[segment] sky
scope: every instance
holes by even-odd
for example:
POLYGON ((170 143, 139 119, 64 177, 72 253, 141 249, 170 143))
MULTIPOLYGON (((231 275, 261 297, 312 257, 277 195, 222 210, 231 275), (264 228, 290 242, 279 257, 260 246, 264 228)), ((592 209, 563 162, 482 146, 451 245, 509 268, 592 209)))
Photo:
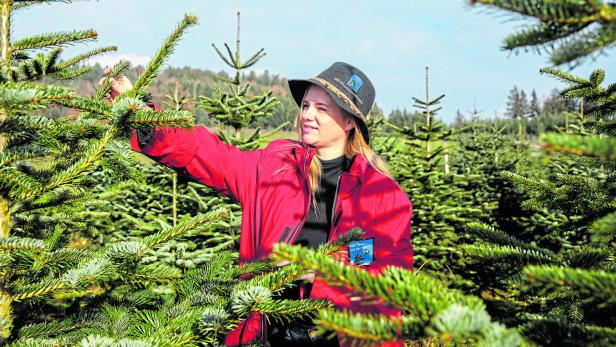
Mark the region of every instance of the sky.
MULTIPOLYGON (((538 72, 540 68, 549 66, 548 55, 531 52, 513 53, 500 49, 505 36, 533 22, 478 6, 470 6, 466 0, 356 0, 352 1, 332 0, 295 1, 283 0, 103 0, 38 5, 19 11, 12 24, 12 39, 43 33, 94 28, 98 33, 98 41, 67 47, 64 58, 101 46, 117 45, 119 51, 91 60, 107 66, 122 58, 137 64, 146 64, 186 12, 199 17, 199 25, 189 29, 168 62, 169 66, 180 67, 187 66, 215 71, 232 71, 219 58, 212 47, 212 43, 221 48, 225 42, 235 46, 237 10, 241 12, 241 52, 245 60, 263 47, 267 55, 253 67, 256 72, 268 71, 286 78, 307 78, 315 76, 337 61, 344 61, 362 70, 375 85, 376 101, 387 114, 394 108, 413 110, 412 97, 425 98, 425 67, 429 66, 429 91, 431 99, 445 93, 439 117, 450 123, 459 109, 466 116, 475 108, 485 117, 503 117, 509 92, 514 85, 529 92, 534 88, 540 98, 546 97, 553 88, 563 88, 562 83, 538 72)), ((586 78, 594 69, 601 68, 606 72, 606 84, 616 81, 616 48, 593 60, 589 60, 570 72, 586 78)))

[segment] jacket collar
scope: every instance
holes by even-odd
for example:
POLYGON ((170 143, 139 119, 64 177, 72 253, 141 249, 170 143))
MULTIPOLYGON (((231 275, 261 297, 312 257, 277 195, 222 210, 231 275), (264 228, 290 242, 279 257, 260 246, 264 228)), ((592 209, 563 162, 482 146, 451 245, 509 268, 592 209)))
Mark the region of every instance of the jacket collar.
POLYGON ((367 160, 363 154, 357 153, 354 157, 351 166, 348 171, 350 175, 358 177, 362 181, 364 181, 366 177, 366 172, 368 168, 369 164, 367 160))
MULTIPOLYGON (((299 146, 295 150, 295 160, 302 175, 306 175, 311 161, 316 153, 314 147, 309 146, 304 143, 299 141, 295 141, 299 146)), ((367 171, 369 164, 366 158, 361 153, 357 153, 354 157, 351 165, 348 171, 348 175, 352 177, 355 181, 359 180, 361 182, 365 181, 367 171)))

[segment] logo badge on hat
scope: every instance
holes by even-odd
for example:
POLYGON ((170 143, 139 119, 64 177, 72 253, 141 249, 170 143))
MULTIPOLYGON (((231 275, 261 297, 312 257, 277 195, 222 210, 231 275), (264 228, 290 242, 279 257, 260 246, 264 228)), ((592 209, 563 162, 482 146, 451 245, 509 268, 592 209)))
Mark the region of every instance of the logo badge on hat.
POLYGON ((363 80, 358 76, 354 74, 353 74, 349 80, 347 81, 347 85, 352 88, 355 93, 358 93, 360 89, 363 84, 363 80))

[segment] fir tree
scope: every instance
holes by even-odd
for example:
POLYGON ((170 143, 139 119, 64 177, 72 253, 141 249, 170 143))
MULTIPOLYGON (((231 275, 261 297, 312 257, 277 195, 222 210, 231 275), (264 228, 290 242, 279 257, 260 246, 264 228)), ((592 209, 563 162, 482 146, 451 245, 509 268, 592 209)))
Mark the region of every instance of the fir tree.
POLYGON ((566 0, 543 1, 539 0, 470 0, 471 4, 479 3, 489 7, 499 9, 509 14, 514 13, 525 17, 534 19, 536 24, 508 36, 504 41, 503 48, 507 50, 517 51, 522 50, 534 50, 540 53, 544 50, 550 52, 550 62, 555 65, 568 64, 575 66, 579 64, 586 58, 601 54, 616 41, 616 5, 613 1, 593 0, 586 1, 566 0))
POLYGON ((524 90, 520 90, 515 86, 514 86, 508 98, 507 109, 505 115, 510 118, 516 123, 517 131, 518 141, 523 142, 524 124, 528 118, 532 116, 529 103, 527 99, 526 93, 524 90))
MULTIPOLYGON (((484 225, 474 224, 469 227, 489 242, 488 244, 466 246, 468 252, 484 259, 480 267, 484 279, 491 283, 487 288, 496 288, 491 295, 493 311, 499 310, 501 315, 512 324, 520 324, 523 332, 529 339, 538 344, 576 346, 584 345, 609 346, 616 342, 616 331, 613 316, 616 281, 614 274, 614 246, 616 198, 613 182, 616 174, 613 154, 616 146, 613 140, 615 131, 613 115, 616 110, 613 84, 605 88, 601 87, 604 77, 603 70, 595 70, 588 80, 551 68, 541 70, 571 85, 560 93, 568 99, 580 99, 581 126, 574 133, 546 134, 542 137, 545 149, 551 152, 584 156, 577 160, 577 165, 591 169, 591 173, 578 170, 557 174, 552 180, 537 180, 510 172, 502 174, 516 185, 532 193, 523 206, 532 210, 547 209, 561 212, 565 219, 557 222, 552 234, 542 235, 530 242, 484 225), (585 114, 583 110, 585 100, 593 105, 585 114)), ((614 4, 606 4, 601 1, 580 2, 568 1, 541 2, 535 1, 480 1, 494 6, 540 18, 547 26, 531 29, 509 38, 518 47, 528 44, 539 45, 561 39, 563 43, 552 52, 552 61, 557 64, 579 60, 606 47, 614 40, 614 4), (601 24, 584 34, 574 34, 593 22, 601 24)))
MULTIPOLYGON (((15 328, 40 319, 34 306, 53 315, 63 316, 61 306, 70 306, 83 298, 103 294, 110 283, 134 280, 147 273, 153 281, 165 278, 166 269, 158 266, 140 266, 127 260, 142 257, 142 252, 198 225, 215 218, 223 212, 217 211, 182 221, 178 226, 157 232, 139 242, 110 244, 99 250, 82 249, 71 243, 68 235, 78 230, 83 221, 100 215, 84 210, 84 206, 106 198, 127 187, 124 182, 101 194, 91 190, 95 183, 90 174, 101 165, 121 177, 130 177, 132 163, 125 161, 120 138, 132 127, 155 124, 185 126, 191 124, 191 117, 185 113, 172 111, 160 113, 150 110, 143 101, 147 94, 145 89, 157 73, 184 30, 197 22, 195 16, 187 15, 137 81, 134 88, 112 106, 102 102, 110 87, 108 80, 90 97, 79 97, 67 88, 32 82, 43 78, 62 79, 77 77, 90 68, 71 68, 82 60, 113 48, 100 49, 82 54, 64 61, 59 60, 62 45, 95 38, 94 30, 45 34, 14 41, 9 30, 13 11, 39 3, 4 1, 0 11, 2 21, 0 49, 3 53, 0 93, 0 126, 3 142, 0 152, 0 314, 0 336, 4 342, 18 336, 15 328), (55 104, 82 111, 78 116, 62 120, 32 115, 31 110, 45 110, 55 104), (41 53, 31 58, 31 52, 54 46, 46 55, 41 53)), ((110 76, 117 76, 129 65, 122 61, 111 71, 110 76)), ((71 323, 65 323, 61 329, 66 329, 71 323)))
POLYGON ((521 108, 520 96, 520 92, 515 85, 510 92, 510 95, 508 96, 507 107, 505 114, 505 116, 513 119, 517 119, 522 116, 524 111, 521 108))
POLYGON ((317 322, 321 331, 331 333, 340 332, 344 334, 343 340, 354 345, 371 345, 380 342, 404 339, 419 340, 429 338, 433 344, 457 344, 517 346, 522 342, 518 333, 490 320, 481 300, 475 297, 467 296, 456 290, 448 289, 444 283, 431 277, 420 271, 415 272, 405 269, 391 266, 386 268, 381 275, 374 275, 356 265, 342 263, 315 251, 298 246, 276 244, 271 258, 276 261, 288 260, 300 265, 307 269, 316 271, 329 284, 348 288, 367 305, 372 305, 371 299, 379 298, 384 303, 403 309, 403 316, 399 318, 383 315, 370 315, 345 311, 339 311, 329 308, 320 310, 317 322))
POLYGON ((528 110, 530 114, 534 117, 538 116, 542 113, 541 108, 537 94, 535 90, 533 89, 531 93, 531 97, 528 110))
POLYGON ((549 151, 588 157, 577 160, 577 167, 587 167, 589 171, 575 170, 558 174, 550 181, 532 179, 510 172, 502 174, 517 186, 531 192, 530 199, 523 202, 523 207, 534 210, 547 209, 560 212, 563 218, 551 231, 532 243, 484 225, 472 224, 469 228, 490 243, 466 246, 465 251, 484 260, 479 273, 484 276, 486 293, 493 288, 490 298, 494 308, 522 327, 522 331, 529 339, 541 344, 574 345, 613 345, 616 341, 616 322, 610 313, 615 309, 616 276, 614 259, 616 227, 616 193, 613 182, 616 175, 614 136, 616 132, 612 115, 616 109, 613 89, 599 86, 605 76, 602 70, 595 70, 587 80, 550 68, 541 70, 570 84, 561 94, 568 98, 583 98, 592 101, 595 106, 589 109, 584 121, 585 133, 547 134, 543 136, 544 148, 549 151), (491 271, 495 266, 499 269, 497 277, 491 271))
MULTIPOLYGON (((156 249, 146 250, 142 263, 147 264, 159 262, 182 269, 194 268, 207 262, 220 251, 237 249, 239 242, 239 234, 241 218, 241 210, 238 204, 227 197, 222 196, 208 187, 193 181, 189 177, 148 161, 144 163, 136 163, 135 167, 144 177, 144 184, 119 192, 117 196, 111 197, 101 206, 96 207, 97 211, 105 211, 109 217, 96 220, 94 231, 79 233, 98 246, 111 242, 137 240, 156 232, 161 229, 176 226, 178 221, 184 218, 195 216, 203 212, 222 208, 229 212, 227 216, 188 231, 181 238, 168 241, 156 249)), ((97 189, 102 193, 114 185, 115 178, 102 170, 93 174, 98 181, 97 189)))
POLYGON ((529 109, 529 104, 527 96, 525 91, 524 90, 520 90, 520 96, 518 108, 520 112, 518 116, 519 117, 523 117, 528 115, 530 110, 529 109))
POLYGON ((392 173, 401 187, 409 196, 415 207, 413 219, 413 238, 416 267, 426 265, 425 269, 441 271, 449 267, 456 267, 461 255, 451 246, 464 235, 455 232, 456 228, 464 226, 464 220, 471 220, 480 213, 479 208, 471 205, 471 192, 465 191, 465 187, 468 183, 468 177, 450 172, 446 172, 449 163, 445 161, 447 152, 447 142, 454 130, 446 130, 444 124, 436 119, 436 114, 441 108, 438 103, 445 97, 430 98, 428 84, 428 71, 426 67, 426 94, 424 99, 413 98, 416 107, 420 110, 423 120, 414 127, 400 127, 387 123, 401 138, 402 144, 388 153, 384 153, 384 157, 398 164, 392 168, 392 173))
MULTIPOLYGON (((272 293, 283 289, 304 273, 300 266, 289 266, 279 269, 271 264, 259 262, 237 267, 234 263, 238 253, 219 253, 183 272, 160 261, 147 262, 150 250, 164 253, 173 238, 215 226, 228 211, 201 205, 209 212, 176 218, 172 202, 172 224, 161 223, 157 229, 145 221, 136 222, 144 231, 118 242, 108 243, 99 249, 80 249, 70 245, 66 237, 69 232, 61 221, 79 217, 78 213, 64 207, 89 198, 96 193, 74 194, 78 184, 90 189, 94 182, 89 176, 101 162, 103 148, 111 146, 111 141, 134 128, 146 126, 189 126, 191 115, 183 110, 153 111, 143 101, 148 95, 145 89, 152 80, 186 28, 196 23, 196 18, 188 14, 168 39, 130 91, 118 97, 112 106, 100 101, 110 88, 108 81, 90 98, 80 98, 65 89, 8 81, 1 86, 2 109, 8 116, 0 125, 11 141, 1 154, 0 184, 2 195, 3 236, 0 240, 2 268, 1 323, 3 338, 13 340, 15 346, 38 345, 137 345, 160 346, 206 343, 218 344, 227 332, 255 311, 265 313, 272 319, 290 319, 294 317, 308 317, 318 310, 330 306, 328 302, 313 300, 290 302, 272 299, 272 293), (42 157, 40 152, 22 152, 13 143, 23 138, 20 132, 26 115, 21 113, 29 108, 48 106, 52 103, 75 107, 84 111, 81 116, 85 120, 74 124, 93 140, 86 141, 86 152, 76 155, 81 148, 67 145, 65 128, 55 128, 64 124, 49 126, 40 120, 25 131, 40 132, 24 140, 45 138, 41 145, 50 161, 48 166, 34 171, 27 164, 27 159, 42 157), (64 306, 53 311, 55 321, 43 322, 35 310, 23 305, 24 301, 31 305, 39 305, 44 312, 49 312, 48 306, 64 306), (250 281, 238 281, 246 275, 253 276, 250 281), (39 227, 38 222, 48 224, 47 229, 39 227), (83 312, 78 312, 81 306, 89 307, 83 312), (46 214, 45 208, 55 209, 46 214), (40 128, 50 132, 41 134, 40 128)), ((96 197, 104 200, 124 187, 107 189, 96 197)), ((126 163, 117 170, 121 173, 134 163, 126 163)), ((339 245, 331 245, 323 252, 334 252, 339 245)), ((122 161, 108 159, 116 167, 122 161)), ((116 68, 110 75, 116 77, 119 72, 116 68)), ((172 191, 174 201, 180 195, 172 191)), ((195 198, 201 204, 208 202, 195 198)))
MULTIPOLYGON (((289 123, 283 123, 266 135, 260 135, 260 128, 256 129, 252 134, 247 137, 243 136, 239 130, 247 126, 255 119, 270 116, 274 109, 280 102, 275 98, 271 97, 272 91, 266 91, 261 95, 250 95, 250 84, 242 84, 241 74, 242 70, 251 67, 259 61, 265 54, 262 49, 257 52, 246 61, 242 63, 240 56, 240 13, 237 12, 237 28, 236 49, 233 53, 228 44, 224 43, 227 55, 226 57, 216 46, 212 44, 219 57, 229 66, 235 70, 234 79, 220 78, 226 85, 227 92, 221 86, 216 89, 216 97, 200 97, 199 106, 209 112, 209 116, 217 120, 224 126, 231 126, 235 131, 231 133, 223 129, 218 134, 225 143, 231 144, 244 150, 259 148, 259 141, 266 140, 289 123)), ((266 84, 270 83, 268 76, 264 74, 263 78, 266 84)))
POLYGON ((465 129, 452 139, 458 143, 456 147, 460 148, 453 157, 453 165, 460 174, 469 177, 468 191, 472 192, 473 206, 479 207, 482 220, 494 222, 505 217, 506 209, 501 209, 501 201, 511 198, 510 189, 499 175, 501 171, 514 169, 517 161, 516 156, 509 155, 514 148, 514 144, 505 133, 507 125, 500 125, 496 122, 476 124, 472 122, 465 129))
POLYGON ((456 111, 456 115, 454 119, 454 126, 458 127, 462 126, 463 122, 464 124, 466 120, 464 116, 460 111, 459 109, 457 110, 456 111))

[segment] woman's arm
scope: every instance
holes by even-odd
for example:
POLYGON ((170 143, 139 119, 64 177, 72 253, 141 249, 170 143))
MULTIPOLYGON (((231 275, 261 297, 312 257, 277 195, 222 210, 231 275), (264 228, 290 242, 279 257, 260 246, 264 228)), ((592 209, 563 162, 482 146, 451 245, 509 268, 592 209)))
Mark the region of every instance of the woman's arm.
MULTIPOLYGON (((263 151, 261 150, 243 152, 233 146, 225 144, 214 134, 201 125, 189 129, 160 127, 134 131, 130 141, 132 149, 145 155, 167 166, 180 170, 191 176, 200 182, 213 188, 221 193, 232 197, 242 204, 249 199, 251 190, 256 186, 256 169, 263 151)), ((109 96, 110 101, 114 102, 117 96, 132 89, 132 84, 129 79, 123 76, 110 79, 111 90, 109 96)), ((157 105, 150 102, 149 107, 160 110, 157 105)), ((105 76, 111 72, 108 66, 104 71, 105 76)), ((106 76, 102 77, 97 84, 102 85, 106 76)))
POLYGON ((144 154, 162 164, 179 170, 186 173, 200 182, 213 188, 221 193, 232 197, 241 203, 248 201, 256 186, 256 173, 257 165, 261 158, 263 150, 247 151, 242 151, 235 147, 224 143, 214 134, 202 126, 196 126, 189 129, 158 127, 150 134, 144 134, 150 136, 146 144, 141 146, 136 130, 131 139, 131 145, 134 150, 144 154))

